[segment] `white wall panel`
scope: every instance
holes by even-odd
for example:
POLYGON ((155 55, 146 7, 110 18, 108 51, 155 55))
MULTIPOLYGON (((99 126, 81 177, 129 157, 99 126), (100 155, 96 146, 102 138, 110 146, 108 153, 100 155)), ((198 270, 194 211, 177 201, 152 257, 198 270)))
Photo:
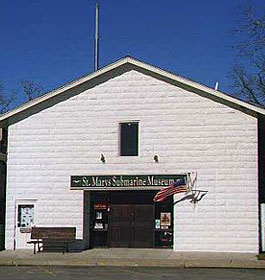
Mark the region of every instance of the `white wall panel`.
POLYGON ((174 86, 135 71, 130 71, 111 79, 67 100, 43 110, 9 127, 7 206, 7 222, 6 249, 13 249, 14 223, 14 207, 16 199, 37 199, 36 214, 36 225, 77 226, 77 238, 83 238, 83 191, 69 191, 70 175, 117 174, 175 174, 193 171, 198 171, 198 188, 209 191, 203 200, 194 208, 190 202, 185 201, 175 205, 174 251, 223 251, 258 252, 258 199, 257 166, 257 120, 243 113, 174 86), (140 120, 140 157, 118 157, 118 133, 119 121, 140 120), (102 152, 105 156, 107 162, 103 165, 99 159, 102 152), (153 157, 156 153, 159 157, 159 163, 155 163, 153 157))

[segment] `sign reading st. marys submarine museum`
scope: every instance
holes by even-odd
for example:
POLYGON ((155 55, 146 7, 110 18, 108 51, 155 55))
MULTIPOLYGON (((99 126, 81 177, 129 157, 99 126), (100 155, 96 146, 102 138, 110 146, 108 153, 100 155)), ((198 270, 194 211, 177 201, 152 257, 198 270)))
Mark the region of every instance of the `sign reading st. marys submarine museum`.
POLYGON ((147 188, 154 189, 161 189, 162 187, 166 187, 171 185, 176 181, 187 176, 184 175, 100 175, 96 176, 71 176, 71 184, 70 189, 82 190, 109 189, 113 188, 118 189, 124 189, 128 188, 139 189, 149 189, 147 188))

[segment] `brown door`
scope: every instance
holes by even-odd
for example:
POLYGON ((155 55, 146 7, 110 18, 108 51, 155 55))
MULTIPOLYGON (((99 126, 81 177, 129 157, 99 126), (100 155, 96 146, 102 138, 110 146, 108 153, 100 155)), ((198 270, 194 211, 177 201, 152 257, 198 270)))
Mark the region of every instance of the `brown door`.
POLYGON ((135 204, 137 205, 132 205, 132 226, 131 231, 132 229, 131 240, 131 247, 140 248, 149 248, 153 247, 154 244, 153 240, 154 236, 154 230, 153 205, 146 205, 138 204, 140 205, 135 204))
POLYGON ((121 204, 111 205, 110 219, 109 224, 109 246, 112 247, 128 247, 130 246, 131 232, 131 205, 121 204))
POLYGON ((153 204, 115 204, 111 206, 110 220, 109 223, 109 247, 127 247, 144 248, 153 247, 153 237, 154 221, 153 204))

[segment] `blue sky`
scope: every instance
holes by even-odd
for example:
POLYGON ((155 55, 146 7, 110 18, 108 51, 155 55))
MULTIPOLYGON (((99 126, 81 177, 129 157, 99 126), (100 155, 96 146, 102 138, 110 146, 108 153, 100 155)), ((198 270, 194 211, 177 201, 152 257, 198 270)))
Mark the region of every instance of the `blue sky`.
MULTIPOLYGON (((100 6, 100 66, 106 65, 126 55, 130 55, 136 58, 213 87, 217 80, 222 91, 231 92, 229 79, 226 77, 232 65, 234 55, 230 47, 233 38, 230 31, 235 26, 238 6, 247 2, 242 0, 187 0, 183 1, 179 0, 158 1, 150 0, 99 0, 100 6)), ((20 80, 32 80, 40 84, 48 91, 74 79, 93 71, 93 44, 95 0, 29 0, 25 1, 17 0, 2 0, 0 8, 0 79, 4 84, 7 91, 18 90, 20 80)), ((248 2, 261 5, 264 0, 254 0, 248 2)))

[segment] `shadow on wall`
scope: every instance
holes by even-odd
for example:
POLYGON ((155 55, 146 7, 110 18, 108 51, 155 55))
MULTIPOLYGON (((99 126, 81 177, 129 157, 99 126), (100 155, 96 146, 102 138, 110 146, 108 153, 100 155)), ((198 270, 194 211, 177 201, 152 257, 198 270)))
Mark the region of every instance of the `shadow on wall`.
POLYGON ((208 193, 208 191, 196 190, 194 191, 192 191, 192 193, 186 195, 182 198, 174 202, 174 205, 181 202, 186 200, 190 200, 190 202, 195 204, 196 203, 197 203, 202 200, 204 196, 208 193))

